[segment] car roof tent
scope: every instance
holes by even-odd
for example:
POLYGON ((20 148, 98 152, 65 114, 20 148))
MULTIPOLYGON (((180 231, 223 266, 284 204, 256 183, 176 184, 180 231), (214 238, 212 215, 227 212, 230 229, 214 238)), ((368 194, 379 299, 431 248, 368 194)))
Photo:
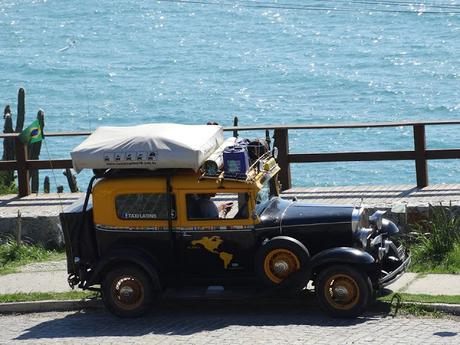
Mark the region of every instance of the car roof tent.
POLYGON ((221 126, 215 125, 187 125, 167 123, 156 123, 134 126, 116 127, 108 126, 100 127, 70 153, 74 169, 78 172, 85 168, 92 169, 147 169, 152 170, 178 168, 192 169, 197 171, 204 162, 224 141, 223 130, 221 126))

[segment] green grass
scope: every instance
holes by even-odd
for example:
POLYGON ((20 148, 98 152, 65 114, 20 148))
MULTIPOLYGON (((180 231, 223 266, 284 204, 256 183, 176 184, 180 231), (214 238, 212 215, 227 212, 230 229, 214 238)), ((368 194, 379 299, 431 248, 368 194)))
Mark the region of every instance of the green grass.
POLYGON ((434 304, 438 303, 447 304, 460 304, 460 296, 451 296, 443 295, 435 296, 419 294, 393 293, 386 296, 379 297, 374 307, 393 316, 396 314, 401 315, 407 315, 421 317, 439 318, 449 316, 450 314, 439 310, 435 310, 427 304, 434 304), (401 299, 402 304, 397 307, 397 299, 392 299, 398 294, 401 299))
POLYGON ((460 273, 460 217, 454 208, 441 205, 434 207, 430 205, 428 219, 411 226, 415 231, 415 235, 409 245, 412 255, 412 262, 410 270, 413 272, 434 273, 445 273, 456 274, 460 273))
POLYGON ((413 258, 412 263, 410 267, 410 271, 418 273, 433 273, 456 274, 460 274, 460 244, 456 244, 454 248, 446 254, 444 258, 439 261, 425 260, 421 254, 416 251, 418 249, 412 250, 413 258))
POLYGON ((440 318, 444 318, 449 316, 449 314, 438 310, 433 310, 422 305, 410 304, 408 305, 402 305, 398 311, 398 315, 402 315, 403 316, 407 315, 419 317, 440 318))
POLYGON ((434 296, 417 294, 395 293, 391 293, 391 294, 384 296, 378 298, 372 308, 374 311, 378 311, 386 315, 391 316, 401 315, 402 316, 411 316, 436 318, 449 317, 451 314, 430 307, 429 304, 441 303, 450 304, 460 304, 460 296, 434 296), (400 305, 396 297, 400 297, 400 305))
POLYGON ((15 302, 40 301, 47 300, 77 300, 94 298, 97 296, 96 292, 88 291, 71 291, 67 292, 59 292, 37 293, 20 293, 0 295, 0 303, 15 302))
MULTIPOLYGON (((431 295, 417 294, 397 293, 401 298, 402 303, 403 302, 429 303, 435 303, 456 304, 460 304, 460 295, 431 295)), ((377 300, 385 302, 390 302, 396 293, 393 293, 386 296, 380 297, 377 300)))
POLYGON ((26 264, 34 262, 38 262, 54 260, 60 260, 65 259, 65 253, 57 251, 44 249, 42 246, 25 244, 18 244, 10 239, 5 242, 0 244, 0 274, 5 274, 17 272, 17 268, 26 264))

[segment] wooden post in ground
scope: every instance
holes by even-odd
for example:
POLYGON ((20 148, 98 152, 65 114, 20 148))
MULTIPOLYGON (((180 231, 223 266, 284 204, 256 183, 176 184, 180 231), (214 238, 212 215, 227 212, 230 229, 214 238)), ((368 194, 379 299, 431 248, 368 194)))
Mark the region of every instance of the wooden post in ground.
POLYGON ((17 245, 20 245, 22 242, 22 217, 21 212, 22 211, 18 210, 15 235, 17 245))

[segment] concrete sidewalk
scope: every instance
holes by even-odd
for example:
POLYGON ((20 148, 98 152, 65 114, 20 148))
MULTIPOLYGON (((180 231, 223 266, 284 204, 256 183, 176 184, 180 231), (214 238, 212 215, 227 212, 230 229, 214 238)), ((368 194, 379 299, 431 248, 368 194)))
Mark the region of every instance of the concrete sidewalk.
MULTIPOLYGON (((18 293, 43 292, 67 292, 72 290, 67 283, 66 261, 52 261, 54 262, 35 263, 24 266, 19 270, 21 272, 0 276, 0 295, 18 293)), ((387 287, 395 292, 399 292, 413 294, 440 295, 460 295, 460 275, 446 274, 427 274, 405 273, 400 279, 387 287)))
POLYGON ((67 292, 72 290, 67 282, 66 260, 62 260, 60 261, 52 261, 40 263, 35 263, 24 266, 20 268, 18 273, 14 273, 5 275, 0 275, 0 295, 19 293, 44 292, 67 292))

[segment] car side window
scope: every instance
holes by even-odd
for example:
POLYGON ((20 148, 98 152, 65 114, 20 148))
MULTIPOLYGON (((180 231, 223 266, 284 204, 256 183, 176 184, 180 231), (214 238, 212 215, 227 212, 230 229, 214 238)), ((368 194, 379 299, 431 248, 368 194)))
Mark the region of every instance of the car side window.
POLYGON ((248 219, 248 209, 249 195, 246 193, 195 193, 193 194, 186 194, 186 198, 187 218, 190 220, 201 220, 224 219, 248 219))
MULTIPOLYGON (((168 220, 168 214, 167 195, 164 193, 140 193, 134 194, 124 194, 116 196, 115 201, 115 207, 118 218, 125 220, 168 220)), ((171 211, 172 219, 176 219, 176 212, 175 199, 174 195, 171 195, 171 211)))

